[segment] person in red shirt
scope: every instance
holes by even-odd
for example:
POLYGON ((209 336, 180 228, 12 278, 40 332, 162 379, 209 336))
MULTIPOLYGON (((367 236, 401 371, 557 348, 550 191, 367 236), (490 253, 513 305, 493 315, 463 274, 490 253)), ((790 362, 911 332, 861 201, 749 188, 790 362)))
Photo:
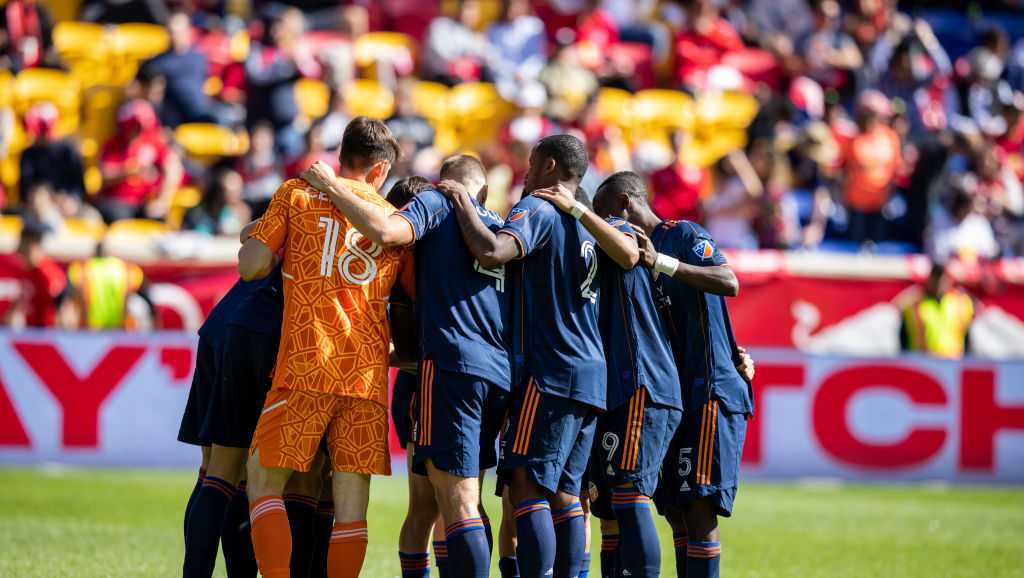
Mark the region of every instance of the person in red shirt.
POLYGON ((667 220, 682 220, 699 221, 700 213, 700 202, 710 186, 710 177, 706 168, 688 163, 683 154, 686 136, 683 131, 677 131, 672 134, 673 162, 667 166, 651 174, 650 179, 650 190, 653 196, 652 207, 659 216, 667 220))
POLYGON ((142 217, 161 219, 166 216, 173 193, 181 182, 183 170, 180 159, 163 138, 155 112, 150 104, 143 100, 133 100, 124 104, 118 112, 116 133, 103 147, 100 159, 103 184, 97 206, 107 223, 117 220, 142 217))
POLYGON ((725 53, 744 50, 743 40, 729 22, 720 16, 720 10, 714 0, 687 0, 685 4, 687 25, 675 36, 676 80, 686 87, 698 87, 703 85, 708 70, 719 63, 725 53))
POLYGON ((869 90, 861 94, 857 104, 857 121, 859 133, 846 143, 843 152, 843 168, 845 172, 845 204, 849 213, 849 237, 854 241, 860 242, 884 240, 887 226, 881 211, 890 198, 903 164, 900 138, 894 130, 884 122, 893 114, 890 102, 881 92, 869 90))
POLYGON ((22 231, 17 251, 17 255, 23 267, 21 278, 22 283, 20 299, 6 313, 5 325, 19 324, 18 318, 28 327, 52 327, 56 325, 58 307, 67 287, 67 278, 62 268, 44 252, 42 244, 46 228, 36 225, 26 225, 22 231))

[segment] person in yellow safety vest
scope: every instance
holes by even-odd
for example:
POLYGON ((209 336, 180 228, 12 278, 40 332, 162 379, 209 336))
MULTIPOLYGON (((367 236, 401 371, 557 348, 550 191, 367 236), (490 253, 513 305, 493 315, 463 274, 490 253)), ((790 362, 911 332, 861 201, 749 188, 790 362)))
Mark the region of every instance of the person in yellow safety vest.
POLYGON ((970 296, 955 287, 943 264, 934 264, 923 290, 923 294, 902 310, 901 346, 904 351, 922 352, 932 356, 950 359, 960 359, 967 348, 969 330, 975 314, 974 302, 970 296))
POLYGON ((74 296, 73 301, 77 307, 78 319, 78 329, 101 331, 108 330, 132 330, 137 328, 136 320, 128 313, 128 300, 133 294, 137 294, 144 299, 149 306, 155 325, 157 319, 155 308, 146 291, 143 272, 139 266, 127 262, 117 257, 104 255, 100 249, 95 257, 72 263, 68 269, 68 280, 74 296))

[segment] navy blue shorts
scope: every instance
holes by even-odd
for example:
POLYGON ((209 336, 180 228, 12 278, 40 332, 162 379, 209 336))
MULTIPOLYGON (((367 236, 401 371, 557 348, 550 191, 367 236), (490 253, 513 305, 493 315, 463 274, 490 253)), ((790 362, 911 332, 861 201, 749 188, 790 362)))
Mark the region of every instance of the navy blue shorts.
POLYGON ((249 448, 268 392, 271 387, 280 339, 278 335, 253 331, 243 326, 229 325, 226 331, 222 348, 220 376, 215 385, 211 403, 211 419, 206 430, 206 437, 214 444, 227 447, 249 448))
POLYGON ((592 501, 591 510, 598 518, 610 520, 615 519, 610 500, 612 488, 628 484, 645 496, 652 497, 658 485, 661 468, 670 444, 682 417, 682 411, 673 407, 649 403, 646 388, 638 388, 627 403, 598 417, 590 465, 589 480, 592 485, 591 496, 596 492, 596 499, 592 501))
POLYGON ((209 422, 212 418, 211 405, 215 387, 220 375, 221 349, 216 347, 208 340, 200 337, 197 347, 194 373, 185 409, 182 418, 177 439, 184 443, 201 446, 211 446, 209 438, 209 422))
POLYGON ((414 436, 413 473, 426 475, 426 461, 431 460, 436 468, 453 475, 463 477, 477 477, 480 471, 494 467, 497 463, 495 441, 500 425, 499 409, 506 397, 501 389, 488 381, 476 376, 438 369, 432 360, 423 360, 420 365, 420 378, 414 436))
POLYGON ((717 399, 712 398, 704 404, 686 413, 669 447, 662 472, 662 478, 655 496, 655 503, 661 511, 673 507, 685 507, 697 499, 708 498, 713 500, 720 516, 727 517, 731 515, 738 484, 740 461, 747 428, 747 414, 727 412, 717 399))
POLYGON ((394 384, 391 406, 391 415, 398 440, 403 448, 407 447, 413 440, 412 433, 413 433, 416 411, 415 399, 418 387, 418 374, 406 371, 399 371, 394 384))
POLYGON ((562 492, 575 496, 580 496, 581 484, 589 460, 596 424, 596 415, 593 407, 570 399, 540 392, 535 380, 531 378, 515 393, 500 445, 498 495, 503 490, 506 473, 519 468, 526 468, 534 482, 551 492, 562 492))

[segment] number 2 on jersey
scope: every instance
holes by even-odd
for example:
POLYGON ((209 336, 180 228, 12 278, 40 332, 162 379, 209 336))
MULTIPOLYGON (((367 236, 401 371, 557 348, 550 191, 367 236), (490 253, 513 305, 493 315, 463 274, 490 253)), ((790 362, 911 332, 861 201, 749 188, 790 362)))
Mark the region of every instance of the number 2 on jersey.
POLYGON ((589 300, 591 303, 595 303, 597 299, 597 292, 593 287, 598 270, 598 261, 595 247, 593 243, 589 240, 582 243, 581 248, 581 256, 587 268, 587 275, 580 287, 582 297, 589 300))
MULTIPOLYGON (((370 247, 365 250, 358 246, 358 241, 364 237, 354 228, 350 228, 346 233, 344 240, 346 249, 338 258, 338 268, 344 280, 354 285, 365 285, 370 283, 376 275, 377 265, 375 258, 381 254, 382 248, 375 243, 371 243, 370 247), (354 271, 352 265, 356 262, 361 262, 363 266, 361 271, 354 271)), ((319 228, 326 229, 320 267, 321 276, 328 277, 333 275, 335 257, 341 223, 329 217, 319 217, 319 228)))

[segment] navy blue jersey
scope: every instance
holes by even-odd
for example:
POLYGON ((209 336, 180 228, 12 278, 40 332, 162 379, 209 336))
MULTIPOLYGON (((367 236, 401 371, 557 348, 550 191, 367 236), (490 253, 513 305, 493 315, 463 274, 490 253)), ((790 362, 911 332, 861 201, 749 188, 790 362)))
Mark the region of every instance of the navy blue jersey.
MULTIPOLYGON (((628 402, 638 388, 645 387, 650 400, 655 403, 682 409, 681 391, 679 377, 673 357, 667 322, 659 313, 654 280, 650 271, 641 265, 625 271, 606 255, 601 253, 600 275, 601 279, 600 321, 607 364, 607 409, 611 411, 628 402)), ((606 221, 622 232, 633 236, 634 232, 623 219, 611 218, 606 221)))
POLYGON ((606 393, 606 366, 598 323, 599 265, 595 240, 581 224, 546 201, 532 195, 524 198, 512 209, 501 232, 514 236, 524 258, 509 264, 509 278, 514 280, 516 295, 513 306, 513 337, 512 341, 517 381, 528 375, 539 382, 541 392, 604 409, 606 393))
POLYGON ((200 338, 208 341, 215 347, 219 347, 223 340, 235 310, 259 288, 261 280, 247 281, 239 279, 215 305, 198 331, 200 338))
POLYGON ((252 281, 253 287, 227 315, 227 324, 243 327, 253 332, 270 336, 280 335, 283 315, 284 303, 282 272, 282 267, 279 262, 267 277, 252 281))
MULTIPOLYGON (((721 401, 728 411, 741 413, 753 413, 752 389, 735 368, 734 354, 736 347, 725 299, 720 296, 703 292, 664 275, 659 275, 658 280, 664 305, 668 308, 683 388, 688 392, 688 402, 699 405, 707 401, 712 395, 721 401)), ((658 225, 650 237, 655 249, 691 265, 702 266, 721 265, 727 263, 724 255, 717 249, 709 233, 697 224, 687 221, 665 221, 658 225)))
MULTIPOLYGON (((506 330, 508 299, 506 292, 504 268, 490 270, 481 268, 466 246, 450 201, 440 192, 431 190, 419 193, 399 214, 411 223, 417 240, 415 247, 417 310, 420 343, 423 358, 432 360, 442 370, 477 376, 507 390, 511 387, 510 366, 506 330)), ((503 220, 474 201, 479 216, 488 227, 495 231, 501 227, 503 220)))

